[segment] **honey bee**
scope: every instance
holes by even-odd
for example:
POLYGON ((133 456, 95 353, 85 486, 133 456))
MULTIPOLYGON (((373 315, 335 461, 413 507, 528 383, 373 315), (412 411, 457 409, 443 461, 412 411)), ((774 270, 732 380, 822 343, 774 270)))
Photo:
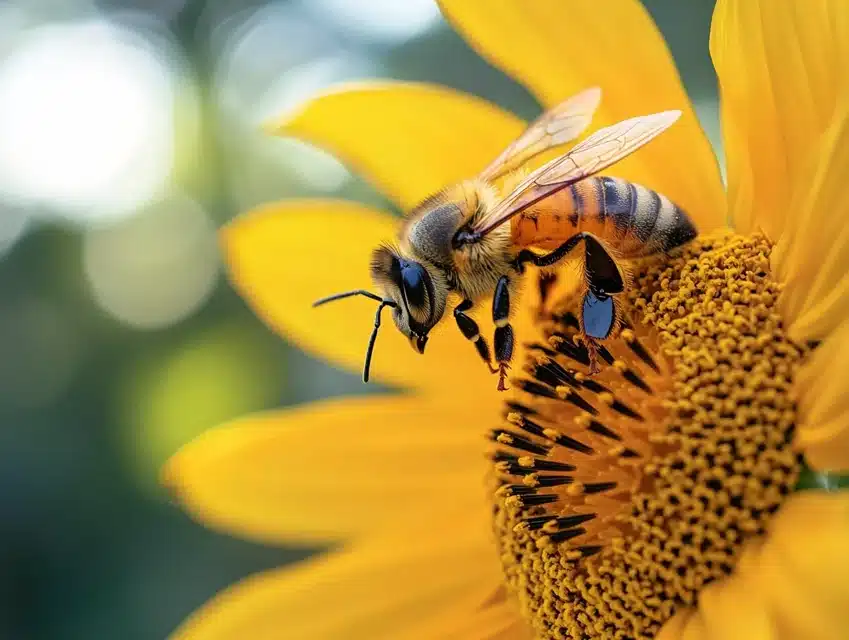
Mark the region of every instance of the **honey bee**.
POLYGON ((394 323, 418 353, 424 353, 430 331, 444 317, 450 297, 460 299, 453 309, 455 323, 493 374, 498 374, 498 389, 503 391, 514 348, 510 301, 527 266, 550 269, 583 242, 582 304, 579 315, 579 338, 590 352, 590 373, 598 372, 597 342, 614 337, 624 321, 620 297, 628 285, 627 260, 670 250, 695 238, 696 230, 688 215, 667 197, 641 185, 596 174, 640 148, 671 126, 682 113, 676 110, 632 118, 594 132, 567 152, 522 177, 521 169, 528 160, 550 149, 578 138, 589 125, 602 95, 597 87, 575 95, 538 118, 478 176, 449 187, 429 197, 409 212, 401 227, 397 246, 383 245, 373 250, 370 276, 382 295, 359 289, 319 299, 314 306, 360 294, 379 302, 365 357, 363 378, 366 382, 383 307, 391 307, 394 323), (493 342, 495 362, 477 324, 468 314, 475 304, 492 296, 493 342), (495 186, 499 178, 513 186, 495 186))

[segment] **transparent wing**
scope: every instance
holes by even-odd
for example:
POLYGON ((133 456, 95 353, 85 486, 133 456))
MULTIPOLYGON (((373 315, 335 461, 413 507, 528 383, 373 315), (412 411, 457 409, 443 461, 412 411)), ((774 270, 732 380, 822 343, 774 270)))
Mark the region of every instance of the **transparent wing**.
POLYGON ((571 97, 545 113, 529 125, 523 134, 500 154, 482 173, 480 177, 487 181, 491 181, 521 166, 534 157, 553 147, 567 143, 577 138, 589 125, 601 99, 601 89, 591 88, 571 97))
POLYGON ((681 115, 680 111, 674 110, 629 119, 597 131, 575 146, 566 154, 552 160, 530 174, 515 189, 475 223, 470 230, 476 236, 483 236, 525 209, 560 190, 608 167, 634 152, 671 126, 681 115))

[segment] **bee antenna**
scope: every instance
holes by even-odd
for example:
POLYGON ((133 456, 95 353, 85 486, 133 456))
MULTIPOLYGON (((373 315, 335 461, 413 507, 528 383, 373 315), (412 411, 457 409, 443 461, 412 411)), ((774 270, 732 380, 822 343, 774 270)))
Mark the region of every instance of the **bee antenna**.
POLYGON ((332 295, 322 298, 314 302, 312 306, 317 307, 326 303, 355 296, 361 295, 376 301, 380 303, 376 311, 373 331, 370 336, 366 353, 363 372, 363 381, 368 383, 369 377, 370 365, 379 328, 381 321, 381 311, 386 307, 394 308, 398 306, 396 302, 392 300, 383 298, 366 290, 360 289, 332 295))
POLYGON ((361 295, 379 302, 386 302, 384 299, 377 295, 366 290, 360 289, 331 295, 315 301, 312 305, 314 308, 329 302, 354 296, 361 295))
POLYGON ((369 380, 369 375, 370 365, 379 328, 380 328, 381 318, 381 313, 384 307, 388 306, 393 308, 398 305, 392 300, 381 300, 381 302, 377 309, 375 316, 374 327, 369 340, 365 358, 363 373, 363 380, 366 384, 369 380))

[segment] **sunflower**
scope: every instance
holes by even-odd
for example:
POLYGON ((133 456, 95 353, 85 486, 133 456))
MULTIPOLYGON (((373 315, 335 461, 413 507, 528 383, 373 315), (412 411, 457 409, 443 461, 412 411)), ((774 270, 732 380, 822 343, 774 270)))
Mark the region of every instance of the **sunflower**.
MULTIPOLYGON (((415 356, 397 331, 383 332, 372 377, 404 393, 332 400, 244 418, 207 433, 178 452, 165 469, 166 480, 192 514, 212 527, 268 543, 330 543, 336 547, 303 563, 252 577, 226 590, 194 614, 176 634, 182 638, 494 639, 547 638, 840 638, 849 633, 849 496, 846 491, 795 490, 804 464, 822 472, 849 470, 849 398, 841 382, 849 347, 849 230, 843 180, 849 165, 849 5, 843 0, 718 0, 709 45, 720 83, 727 190, 662 38, 644 8, 636 1, 497 0, 485 3, 441 0, 444 16, 485 59, 525 85, 546 108, 589 86, 601 85, 603 98, 594 126, 675 107, 684 113, 673 128, 610 172, 663 192, 690 213, 701 235, 669 256, 636 262, 626 304, 631 322, 600 354, 607 365, 598 376, 587 376, 587 354, 574 339, 576 300, 567 280, 527 287, 515 327, 524 342, 509 398, 498 392, 468 343, 452 328, 434 335, 426 357, 415 356)), ((232 280, 264 321, 303 348, 353 372, 361 366, 363 344, 351 337, 370 328, 373 308, 364 301, 311 310, 315 297, 367 285, 369 251, 395 233, 394 217, 351 202, 312 200, 272 203, 242 216, 222 232, 232 280)), ((522 131, 523 122, 483 100, 435 86, 385 83, 349 87, 318 97, 276 128, 330 150, 377 184, 403 210, 440 188, 479 171, 522 131)))

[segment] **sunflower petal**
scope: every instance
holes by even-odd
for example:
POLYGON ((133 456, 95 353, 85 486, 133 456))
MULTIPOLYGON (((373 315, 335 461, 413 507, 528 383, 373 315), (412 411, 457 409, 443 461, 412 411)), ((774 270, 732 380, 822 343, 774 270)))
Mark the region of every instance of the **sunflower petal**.
POLYGON ((845 472, 849 470, 849 396, 846 392, 845 373, 847 360, 849 356, 849 322, 844 322, 836 332, 824 341, 811 357, 796 377, 794 391, 797 401, 799 417, 796 436, 796 444, 804 453, 808 464, 816 470, 845 472))
POLYGON ((834 114, 837 96, 847 82, 843 69, 846 51, 840 32, 849 15, 849 6, 842 0, 824 0, 812 3, 800 3, 795 0, 719 0, 715 8, 711 33, 710 50, 719 79, 724 143, 727 159, 730 208, 735 228, 745 233, 762 228, 772 239, 778 239, 785 230, 788 213, 798 220, 813 213, 788 208, 797 187, 804 184, 812 153, 834 114))
POLYGON ((380 529, 423 511, 435 509, 450 495, 452 503, 483 503, 482 479, 487 465, 481 450, 482 432, 463 426, 472 424, 478 408, 452 411, 409 397, 366 397, 354 399, 340 399, 248 417, 207 432, 179 451, 166 465, 162 479, 193 515, 210 526, 263 542, 326 541, 380 529))
MULTIPOLYGON (((657 635, 655 640, 683 640, 684 631, 690 623, 690 620, 695 613, 693 609, 688 607, 688 608, 677 610, 671 619, 664 623, 657 635)), ((690 634, 696 636, 697 631, 691 627, 690 634)))
POLYGON ((688 633, 693 633, 692 625, 699 629, 699 638, 715 640, 734 638, 750 640, 774 640, 769 614, 759 593, 751 590, 748 584, 741 580, 732 579, 713 583, 703 588, 699 595, 699 610, 703 624, 698 624, 695 620, 690 622, 684 636, 688 638, 688 633))
MULTIPOLYGON (((373 326, 376 304, 372 301, 358 298, 334 302, 318 308, 310 306, 317 298, 343 291, 369 287, 369 262, 372 249, 395 235, 397 221, 390 216, 351 202, 321 200, 293 201, 262 206, 234 221, 223 230, 223 244, 233 284, 265 322, 304 349, 357 372, 361 371, 368 338, 373 326)), ((469 342, 455 329, 434 331, 425 356, 417 354, 388 318, 390 311, 384 311, 384 325, 377 339, 372 365, 372 379, 392 384, 439 390, 462 388, 477 397, 495 397, 492 391, 496 386, 469 342)))
POLYGON ((381 82, 343 87, 313 99, 295 113, 286 116, 271 127, 274 132, 297 137, 327 150, 369 179, 404 210, 409 209, 428 196, 451 184, 476 175, 522 132, 524 125, 519 118, 479 98, 439 86, 396 82, 381 82))
POLYGON ((307 640, 405 640, 419 637, 417 630, 449 612, 458 616, 458 604, 466 604, 469 616, 501 582, 496 550, 490 539, 485 514, 481 512, 472 520, 458 519, 451 514, 416 522, 415 526, 384 536, 377 536, 342 551, 314 558, 298 566, 254 576, 220 594, 191 616, 174 636, 180 640, 230 640, 234 638, 307 640))
POLYGON ((545 107, 551 107, 588 86, 602 87, 602 101, 593 128, 637 116, 670 109, 682 109, 681 120, 656 140, 610 170, 611 174, 626 178, 663 192, 689 212, 702 232, 725 224, 725 199, 715 155, 699 124, 664 41, 646 10, 637 0, 608 0, 602 9, 594 2, 564 2, 560 0, 492 0, 488 2, 469 2, 465 0, 438 0, 444 15, 479 54, 527 87, 545 107))
POLYGON ((849 566, 849 492, 808 491, 793 496, 781 509, 759 554, 740 569, 747 574, 748 582, 761 592, 776 620, 780 639, 830 640, 844 637, 849 625, 849 572, 842 570, 849 566))
MULTIPOLYGON (((524 620, 518 620, 507 627, 489 635, 484 636, 482 640, 535 640, 535 637, 524 620)), ((472 634, 465 638, 458 638, 458 640, 476 640, 477 636, 472 634)))
POLYGON ((819 491, 807 491, 791 496, 776 515, 765 540, 753 541, 741 556, 734 573, 726 579, 712 583, 700 593, 698 608, 683 610, 667 623, 659 635, 659 640, 726 640, 731 637, 749 640, 835 640, 843 637, 849 625, 849 573, 839 568, 849 567, 849 492, 828 493, 819 491))
POLYGON ((825 339, 849 314, 849 279, 845 276, 849 270, 849 227, 844 223, 849 216, 849 204, 846 199, 845 177, 849 171, 849 99, 841 101, 840 116, 822 137, 807 178, 798 187, 790 209, 795 213, 787 222, 786 231, 775 248, 771 260, 775 275, 785 285, 779 303, 791 336, 798 341, 825 339))
POLYGON ((483 604, 479 602, 462 602, 452 611, 447 611, 444 615, 432 617, 429 622, 421 625, 408 640, 432 640, 436 638, 443 640, 533 640, 530 625, 520 617, 512 600, 507 598, 502 586, 497 601, 483 604))

